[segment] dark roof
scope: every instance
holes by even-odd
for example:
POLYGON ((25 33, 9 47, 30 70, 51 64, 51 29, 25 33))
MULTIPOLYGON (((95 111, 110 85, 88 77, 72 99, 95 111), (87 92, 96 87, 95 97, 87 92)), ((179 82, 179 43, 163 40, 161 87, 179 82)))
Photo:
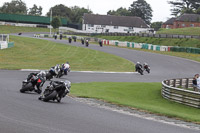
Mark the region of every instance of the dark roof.
POLYGON ((176 19, 176 21, 187 22, 200 22, 200 15, 198 14, 184 14, 180 16, 176 19))
POLYGON ((84 14, 83 20, 84 18, 84 24, 88 24, 105 25, 120 26, 129 27, 148 28, 147 24, 139 17, 122 16, 105 15, 100 15, 88 14, 84 14))
POLYGON ((177 18, 170 18, 170 19, 163 23, 164 24, 169 25, 173 25, 173 24, 176 19, 177 18))

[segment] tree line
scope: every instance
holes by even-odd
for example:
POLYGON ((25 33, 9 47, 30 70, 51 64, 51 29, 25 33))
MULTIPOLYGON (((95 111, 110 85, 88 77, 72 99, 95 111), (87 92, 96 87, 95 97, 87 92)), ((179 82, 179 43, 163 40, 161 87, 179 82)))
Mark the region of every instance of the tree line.
MULTIPOLYGON (((136 16, 140 17, 149 25, 153 28, 159 29, 161 27, 162 23, 163 22, 157 22, 151 23, 152 17, 152 13, 153 11, 150 5, 144 0, 135 0, 137 1, 133 1, 133 2, 128 9, 121 7, 116 10, 108 10, 107 15, 128 16, 136 16)), ((52 12, 52 16, 55 17, 62 17, 67 18, 68 22, 73 23, 77 23, 81 24, 82 22, 82 17, 84 13, 94 13, 89 9, 87 9, 83 7, 74 6, 72 7, 68 7, 62 4, 58 4, 60 5, 54 5, 56 6, 50 8, 48 12, 47 11, 46 16, 50 16, 51 10, 52 12)), ((42 10, 43 8, 34 4, 32 8, 27 8, 26 3, 25 3, 21 0, 13 0, 10 2, 5 2, 1 8, 0 6, 0 13, 22 14, 27 15, 34 15, 41 16, 42 14, 42 10)), ((178 16, 183 15, 181 14, 187 13, 200 14, 200 0, 170 0, 168 3, 172 6, 171 13, 171 15, 178 16)))

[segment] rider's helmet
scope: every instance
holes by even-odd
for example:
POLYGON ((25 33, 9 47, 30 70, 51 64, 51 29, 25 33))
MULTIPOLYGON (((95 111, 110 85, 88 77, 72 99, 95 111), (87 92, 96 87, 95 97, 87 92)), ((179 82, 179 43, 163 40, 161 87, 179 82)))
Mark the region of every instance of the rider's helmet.
POLYGON ((145 61, 144 64, 144 66, 147 66, 148 65, 145 61))
POLYGON ((41 72, 37 74, 41 76, 43 77, 46 77, 46 72, 44 71, 39 71, 41 72))
POLYGON ((140 64, 140 62, 135 63, 138 64, 140 64))

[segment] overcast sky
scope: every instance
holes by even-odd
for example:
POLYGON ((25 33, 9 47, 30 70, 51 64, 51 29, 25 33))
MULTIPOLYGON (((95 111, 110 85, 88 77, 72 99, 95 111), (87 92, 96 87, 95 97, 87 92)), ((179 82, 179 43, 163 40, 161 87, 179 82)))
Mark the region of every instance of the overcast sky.
MULTIPOLYGON (((106 15, 109 10, 115 10, 119 8, 119 7, 123 7, 128 8, 134 2, 132 1, 137 1, 135 0, 21 0, 26 3, 27 7, 29 8, 33 7, 33 4, 35 4, 38 6, 42 6, 43 10, 43 15, 47 15, 45 14, 49 11, 50 7, 54 7, 52 6, 59 4, 63 4, 69 7, 77 5, 76 6, 87 8, 90 7, 88 8, 94 12, 92 13, 97 13, 102 15, 106 15)), ((171 17, 170 14, 170 5, 166 2, 169 0, 146 0, 151 6, 151 7, 153 10, 153 15, 152 22, 159 21, 165 21, 169 18, 171 17)), ((4 2, 11 2, 11 0, 0 0, 0 6, 2 6, 4 2)))

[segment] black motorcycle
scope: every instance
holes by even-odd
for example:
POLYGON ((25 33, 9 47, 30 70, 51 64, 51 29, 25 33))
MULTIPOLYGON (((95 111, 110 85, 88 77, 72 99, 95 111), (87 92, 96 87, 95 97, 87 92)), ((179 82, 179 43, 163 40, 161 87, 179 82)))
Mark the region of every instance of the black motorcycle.
POLYGON ((150 66, 146 65, 144 65, 144 70, 148 72, 146 73, 150 73, 150 66))
POLYGON ((21 93, 24 93, 28 91, 30 92, 34 91, 38 93, 39 94, 41 93, 41 89, 39 89, 35 90, 35 85, 37 88, 41 88, 43 85, 45 81, 44 77, 43 77, 39 75, 37 74, 39 73, 32 73, 30 74, 29 74, 27 79, 22 81, 22 88, 20 90, 21 93))
POLYGON ((102 41, 99 41, 100 48, 101 47, 103 46, 102 41))
POLYGON ((68 39, 69 44, 70 43, 72 42, 72 38, 70 36, 68 39))
POLYGON ((142 76, 143 75, 143 71, 142 66, 139 66, 137 72, 138 70, 138 74, 139 72, 142 76))
POLYGON ((75 36, 73 36, 74 43, 75 42, 76 42, 77 37, 75 36))
POLYGON ((61 102, 61 99, 65 97, 70 91, 71 86, 71 82, 67 80, 66 81, 62 82, 64 81, 51 81, 49 86, 47 86, 47 87, 44 91, 42 95, 37 99, 42 100, 45 102, 49 102, 47 101, 53 100, 53 101, 57 100, 57 102, 61 102))
POLYGON ((81 42, 83 46, 84 44, 84 39, 81 39, 81 42))
POLYGON ((60 66, 58 65, 54 66, 56 67, 51 67, 51 69, 47 72, 46 77, 47 80, 51 80, 54 76, 57 76, 60 70, 60 66))
POLYGON ((90 46, 89 45, 89 42, 90 41, 86 40, 86 47, 90 46))
POLYGON ((63 63, 59 69, 61 70, 59 70, 57 76, 56 74, 56 78, 61 78, 64 74, 64 65, 63 63))

